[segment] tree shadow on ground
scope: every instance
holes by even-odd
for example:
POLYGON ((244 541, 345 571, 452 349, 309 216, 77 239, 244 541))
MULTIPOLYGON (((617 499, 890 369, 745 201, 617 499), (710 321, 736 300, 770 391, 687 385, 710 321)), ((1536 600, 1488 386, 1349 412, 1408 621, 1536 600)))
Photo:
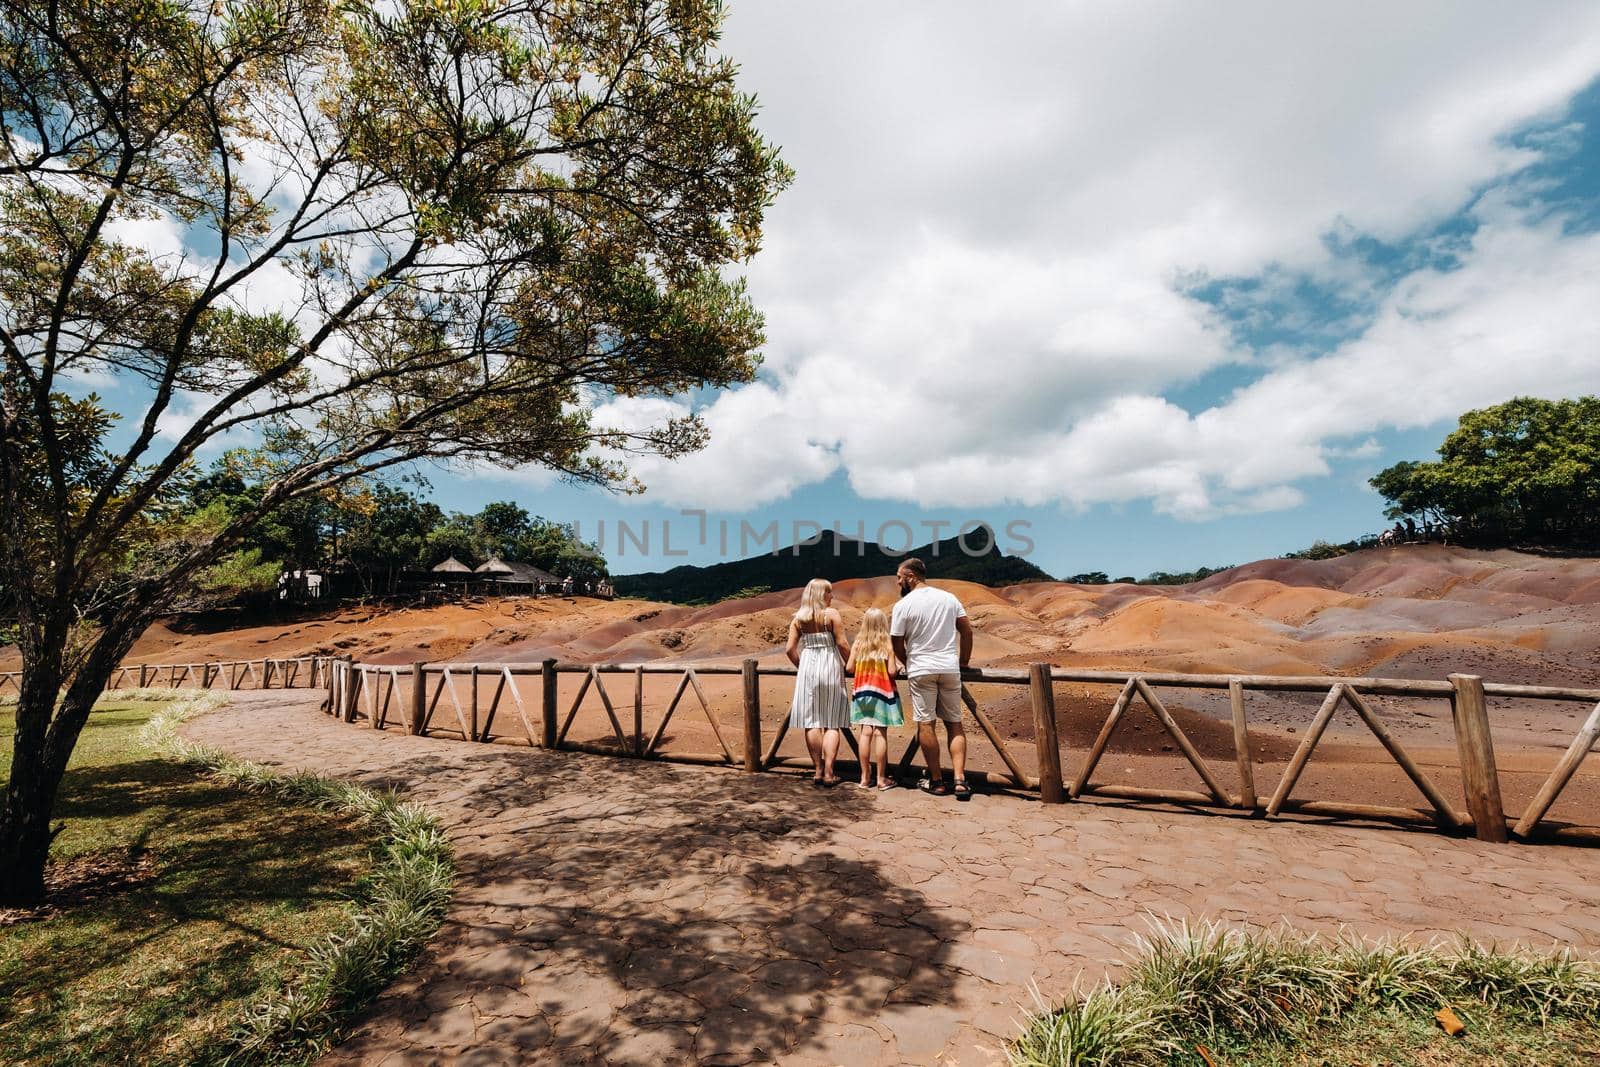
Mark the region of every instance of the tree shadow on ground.
POLYGON ((436 1041, 440 1015, 470 999, 477 1022, 472 1034, 445 1035, 465 1048, 492 1042, 573 1062, 650 1066, 678 1062, 743 1063, 808 1052, 846 1063, 840 1028, 871 1023, 888 1005, 954 1004, 949 949, 968 929, 856 852, 853 834, 872 830, 873 798, 856 790, 819 791, 793 780, 626 760, 484 746, 470 753, 430 754, 363 777, 364 782, 402 787, 451 822, 460 876, 450 920, 418 969, 375 1006, 374 1016, 396 1016, 423 1045, 436 1041))
POLYGON ((175 1057, 188 1042, 232 1021, 233 1000, 255 997, 271 972, 303 955, 325 930, 344 925, 344 903, 357 888, 373 832, 352 819, 230 787, 168 760, 132 759, 120 763, 69 769, 55 813, 73 832, 73 854, 116 854, 153 859, 154 876, 113 894, 92 898, 33 923, 22 923, 0 932, 0 1003, 16 1007, 14 1015, 0 1010, 0 1059, 9 1062, 143 1062, 175 1057))

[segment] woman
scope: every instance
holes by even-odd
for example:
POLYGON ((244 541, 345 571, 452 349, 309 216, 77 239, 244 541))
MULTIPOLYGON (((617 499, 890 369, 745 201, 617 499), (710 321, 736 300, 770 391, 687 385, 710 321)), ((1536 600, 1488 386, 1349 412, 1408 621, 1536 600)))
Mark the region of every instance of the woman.
POLYGON ((831 787, 840 783, 834 769, 843 730, 850 726, 849 699, 842 667, 849 651, 842 633, 842 621, 839 612, 831 607, 831 583, 821 578, 810 581, 803 592, 801 605, 789 625, 786 655, 797 668, 796 685, 790 715, 790 728, 803 730, 814 767, 814 787, 831 787))

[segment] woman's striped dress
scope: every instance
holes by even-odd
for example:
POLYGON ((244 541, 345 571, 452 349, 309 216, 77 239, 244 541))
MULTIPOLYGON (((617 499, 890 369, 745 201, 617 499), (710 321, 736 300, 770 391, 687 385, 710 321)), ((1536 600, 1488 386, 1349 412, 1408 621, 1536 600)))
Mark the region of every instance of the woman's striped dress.
POLYGON ((802 633, 795 691, 790 714, 790 728, 795 729, 848 729, 850 724, 849 701, 845 686, 843 666, 831 628, 820 631, 802 633))

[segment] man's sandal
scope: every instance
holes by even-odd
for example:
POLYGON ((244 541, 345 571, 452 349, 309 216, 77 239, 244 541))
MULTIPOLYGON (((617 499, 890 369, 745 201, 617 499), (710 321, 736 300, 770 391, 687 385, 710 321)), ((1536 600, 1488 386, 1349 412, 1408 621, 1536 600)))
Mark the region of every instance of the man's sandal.
POLYGON ((942 781, 936 782, 930 779, 925 778, 918 781, 917 786, 918 789, 933 796, 943 797, 949 795, 949 790, 942 781))
POLYGON ((965 778, 954 781, 953 792, 957 800, 962 801, 969 801, 974 793, 965 778))

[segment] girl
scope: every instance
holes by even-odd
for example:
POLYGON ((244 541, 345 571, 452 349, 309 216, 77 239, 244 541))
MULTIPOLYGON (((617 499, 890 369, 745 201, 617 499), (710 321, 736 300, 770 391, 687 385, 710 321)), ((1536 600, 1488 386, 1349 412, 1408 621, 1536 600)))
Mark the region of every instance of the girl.
POLYGON ((840 613, 831 607, 831 583, 821 578, 810 581, 803 592, 801 605, 789 625, 786 655, 797 666, 796 686, 790 714, 790 728, 803 730, 814 767, 814 787, 831 787, 840 783, 834 769, 842 732, 850 724, 849 697, 844 681, 843 662, 848 651, 841 633, 842 625, 840 613))
POLYGON ((903 717, 894 678, 899 666, 893 653, 885 613, 874 607, 865 613, 860 630, 851 649, 847 667, 855 673, 850 721, 861 728, 860 740, 861 788, 871 786, 870 768, 875 764, 877 772, 877 789, 882 790, 893 788, 895 783, 887 774, 887 727, 903 725, 903 717))

